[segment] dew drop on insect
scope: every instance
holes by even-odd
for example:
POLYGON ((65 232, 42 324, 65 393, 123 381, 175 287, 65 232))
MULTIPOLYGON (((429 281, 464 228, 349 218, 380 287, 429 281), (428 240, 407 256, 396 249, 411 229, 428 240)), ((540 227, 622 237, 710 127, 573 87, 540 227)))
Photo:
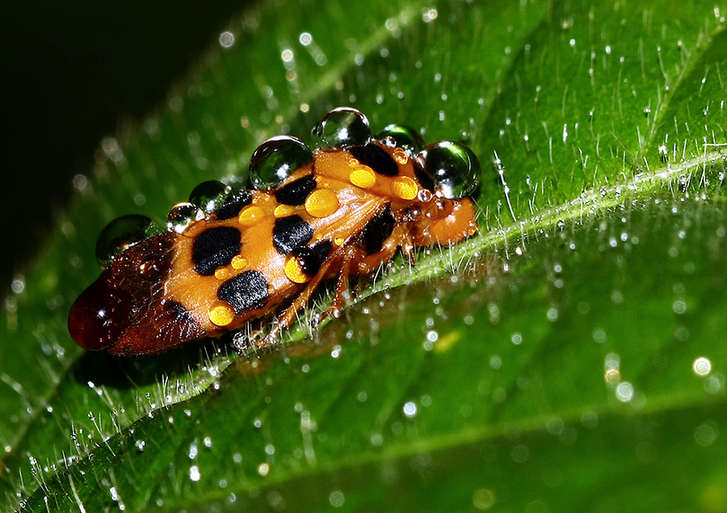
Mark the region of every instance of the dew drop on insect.
POLYGON ((339 107, 328 112, 314 128, 312 132, 316 140, 317 145, 324 148, 343 147, 354 145, 362 145, 367 143, 371 136, 369 121, 364 114, 356 109, 348 107, 339 107))
POLYGON ((182 234, 193 222, 194 222, 203 218, 204 214, 202 210, 195 204, 188 202, 175 204, 170 210, 167 217, 167 230, 182 234))
POLYGON ((420 152, 418 157, 422 163, 424 173, 432 178, 436 187, 440 189, 446 198, 462 198, 472 194, 476 191, 479 184, 480 170, 480 163, 474 153, 464 145, 448 141, 443 141, 430 145, 420 152))
POLYGON ((197 206, 206 213, 214 211, 221 203, 228 186, 217 180, 210 180, 199 184, 191 191, 189 198, 189 202, 197 206))
POLYGON ((417 131, 410 127, 404 125, 392 124, 388 124, 382 131, 377 134, 376 138, 383 140, 390 138, 394 140, 397 146, 408 148, 414 151, 419 151, 423 146, 423 139, 417 131))
POLYGON ((257 189, 267 189, 275 186, 284 180, 295 170, 312 162, 313 158, 312 152, 308 146, 297 138, 289 136, 277 136, 265 141, 254 151, 250 161, 249 172, 250 185, 257 189))
POLYGON ((144 240, 156 232, 156 227, 151 219, 145 216, 136 214, 132 214, 117 218, 109 223, 101 232, 97 240, 96 247, 96 256, 100 265, 104 267, 114 258, 130 247, 144 240))

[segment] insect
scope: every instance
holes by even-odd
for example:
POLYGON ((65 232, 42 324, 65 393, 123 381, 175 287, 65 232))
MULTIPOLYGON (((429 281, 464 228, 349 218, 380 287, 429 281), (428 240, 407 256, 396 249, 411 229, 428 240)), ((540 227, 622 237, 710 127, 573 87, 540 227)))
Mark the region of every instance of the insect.
POLYGON ((413 130, 400 125, 390 125, 374 137, 366 117, 356 109, 341 106, 328 112, 312 131, 318 146, 313 151, 296 137, 284 136, 272 137, 257 148, 250 159, 249 189, 213 181, 202 183, 191 192, 190 201, 175 205, 168 214, 167 231, 151 235, 152 220, 135 214, 114 220, 100 233, 95 253, 105 268, 98 279, 77 298, 69 313, 69 332, 76 342, 88 350, 104 350, 117 355, 137 355, 163 352, 188 341, 220 335, 243 325, 246 321, 277 313, 278 322, 259 346, 272 342, 281 329, 288 328, 323 280, 336 279, 335 294, 328 314, 341 308, 351 277, 369 275, 400 251, 413 260, 414 247, 456 243, 476 233, 475 207, 470 197, 479 187, 480 165, 474 153, 462 144, 444 141, 422 148, 420 135, 413 130))

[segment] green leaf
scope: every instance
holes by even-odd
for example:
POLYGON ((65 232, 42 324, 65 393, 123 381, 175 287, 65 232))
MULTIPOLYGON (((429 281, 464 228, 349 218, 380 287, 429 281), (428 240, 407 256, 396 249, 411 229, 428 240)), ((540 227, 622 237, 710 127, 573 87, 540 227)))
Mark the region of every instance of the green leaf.
POLYGON ((0 509, 30 511, 183 511, 343 509, 444 510, 727 510, 725 420, 725 277, 724 147, 727 143, 723 69, 727 63, 726 6, 703 2, 617 4, 504 2, 366 2, 346 4, 326 0, 292 5, 273 3, 252 7, 229 26, 236 43, 230 48, 212 48, 191 76, 170 93, 169 102, 130 133, 104 139, 93 175, 58 221, 56 235, 26 274, 23 292, 7 298, 0 326, 5 343, 0 346, 0 437, 6 450, 2 463, 0 509), (224 342, 206 341, 156 358, 122 359, 81 352, 66 335, 66 313, 74 297, 98 274, 92 248, 100 228, 113 217, 137 210, 159 219, 199 181, 233 174, 244 179, 249 154, 265 137, 286 132, 305 137, 318 116, 338 104, 352 104, 366 112, 375 128, 399 121, 420 129, 427 140, 465 139, 484 164, 478 235, 460 245, 423 251, 414 269, 396 259, 339 318, 315 330, 302 322, 278 351, 236 359, 224 342))

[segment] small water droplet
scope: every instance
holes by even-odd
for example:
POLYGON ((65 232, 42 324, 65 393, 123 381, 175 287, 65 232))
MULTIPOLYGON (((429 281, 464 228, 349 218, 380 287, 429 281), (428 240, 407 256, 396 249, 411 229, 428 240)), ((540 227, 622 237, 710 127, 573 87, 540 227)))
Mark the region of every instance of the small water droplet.
POLYGON ((403 405, 402 409, 405 416, 409 418, 416 416, 418 409, 416 403, 412 401, 408 401, 403 405))

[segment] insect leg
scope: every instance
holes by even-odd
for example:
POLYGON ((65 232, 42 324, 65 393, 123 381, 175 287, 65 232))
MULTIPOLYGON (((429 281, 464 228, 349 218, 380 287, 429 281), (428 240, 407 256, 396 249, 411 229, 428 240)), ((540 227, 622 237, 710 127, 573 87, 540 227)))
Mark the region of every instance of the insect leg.
POLYGON ((274 342, 280 332, 291 325, 295 318, 297 312, 306 305, 311 296, 333 265, 338 263, 341 257, 337 254, 333 254, 321 266, 319 270, 300 292, 291 305, 286 308, 278 317, 278 321, 267 335, 257 344, 260 348, 269 346, 274 342))

